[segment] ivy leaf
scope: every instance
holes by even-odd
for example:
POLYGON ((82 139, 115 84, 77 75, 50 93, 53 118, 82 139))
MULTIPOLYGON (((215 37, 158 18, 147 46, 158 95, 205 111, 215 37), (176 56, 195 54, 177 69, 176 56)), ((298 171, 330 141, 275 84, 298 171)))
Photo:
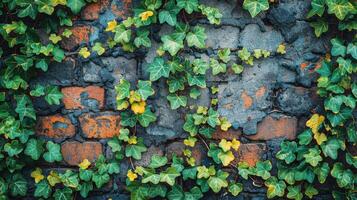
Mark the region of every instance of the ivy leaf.
POLYGON ((352 109, 344 108, 337 114, 328 113, 327 116, 333 128, 339 125, 343 125, 345 121, 351 117, 352 115, 352 109))
POLYGON ((154 184, 158 184, 160 181, 160 175, 158 174, 151 173, 155 171, 153 171, 151 172, 147 172, 143 178, 142 181, 142 183, 148 183, 150 182, 154 184))
POLYGON ((95 184, 97 188, 101 188, 102 186, 110 181, 110 177, 109 174, 105 173, 104 174, 94 173, 92 177, 92 180, 95 184))
POLYGON ((60 100, 63 98, 63 94, 59 91, 58 86, 48 86, 46 89, 45 93, 46 93, 45 99, 49 104, 50 105, 58 105, 60 104, 60 100))
POLYGON ((355 9, 354 7, 351 3, 347 1, 333 0, 328 0, 326 2, 328 6, 328 13, 331 14, 335 14, 335 15, 339 20, 343 20, 349 12, 355 11, 353 10, 355 9))
POLYGON ((193 199, 192 200, 200 199, 204 196, 203 195, 201 191, 197 186, 196 186, 192 188, 191 187, 190 192, 185 192, 185 199, 189 200, 193 199))
POLYGON ((285 160, 286 163, 289 164, 293 162, 296 158, 295 154, 297 147, 297 145, 295 141, 292 142, 288 141, 283 141, 280 146, 280 150, 276 155, 277 158, 281 160, 285 160))
POLYGON ((73 188, 77 188, 79 184, 78 174, 70 170, 65 170, 67 171, 63 174, 59 174, 60 179, 64 186, 73 188))
POLYGON ((117 96, 116 95, 117 100, 121 100, 129 97, 130 95, 130 84, 127 80, 123 79, 121 79, 118 85, 115 86, 115 89, 117 96))
POLYGON ((184 90, 185 86, 185 78, 183 77, 172 77, 171 79, 167 81, 167 82, 169 86, 169 92, 172 93, 173 93, 179 90, 184 90))
POLYGON ((225 73, 226 71, 226 64, 222 63, 220 63, 215 59, 211 58, 210 61, 210 65, 212 68, 212 74, 215 75, 219 74, 220 73, 225 73))
POLYGON ((334 113, 336 114, 339 113, 341 106, 343 102, 343 96, 335 96, 331 97, 325 100, 324 105, 326 110, 330 110, 334 113))
POLYGON ((123 112, 121 112, 121 120, 120 124, 125 127, 127 126, 132 127, 134 127, 136 125, 137 119, 136 115, 134 115, 134 113, 127 111, 123 112))
POLYGON ((35 19, 38 12, 36 8, 36 4, 34 2, 30 1, 24 1, 20 3, 17 3, 21 8, 18 14, 17 15, 18 17, 23 18, 28 16, 34 20, 35 19))
POLYGON ((126 146, 125 151, 125 156, 127 157, 131 157, 137 160, 140 160, 141 158, 141 154, 147 150, 147 149, 143 143, 143 142, 142 138, 139 138, 137 144, 131 144, 126 146))
POLYGON ((332 56, 345 56, 346 54, 346 50, 347 50, 346 46, 343 45, 343 41, 338 38, 333 38, 331 41, 332 46, 331 53, 332 56))
POLYGON ((43 152, 44 152, 43 143, 42 141, 32 138, 27 142, 26 147, 24 153, 29 156, 34 160, 38 160, 43 152))
POLYGON ((137 48, 139 48, 140 46, 149 47, 147 48, 151 47, 151 41, 149 37, 148 37, 150 32, 147 30, 138 30, 137 32, 137 36, 134 40, 134 43, 137 48))
POLYGON ((43 154, 43 158, 48 162, 52 163, 56 161, 58 161, 58 162, 62 160, 62 155, 60 149, 60 145, 58 144, 56 144, 51 141, 48 141, 46 145, 47 150, 48 151, 43 154))
POLYGON ((177 24, 177 19, 176 17, 178 13, 179 13, 181 9, 177 7, 176 8, 175 1, 168 1, 165 5, 165 9, 161 11, 160 10, 159 16, 159 20, 161 24, 167 22, 169 25, 174 26, 177 24))
POLYGON ((186 115, 186 120, 183 126, 183 128, 186 132, 190 133, 191 137, 192 136, 196 135, 198 131, 198 127, 194 124, 194 119, 192 115, 191 114, 187 114, 189 115, 186 115))
POLYGON ((325 0, 312 0, 311 3, 311 7, 312 7, 308 14, 308 18, 312 17, 313 16, 316 14, 321 17, 323 14, 325 10, 325 0))
POLYGON ((218 112, 214 110, 211 107, 208 112, 208 117, 207 122, 211 127, 215 127, 216 125, 220 124, 219 117, 219 116, 218 112))
POLYGON ((105 53, 105 48, 103 48, 102 44, 100 42, 96 42, 92 49, 93 51, 97 52, 97 53, 99 56, 105 53))
POLYGON ((158 168, 167 164, 168 160, 166 157, 157 155, 153 155, 151 158, 151 161, 148 167, 156 169, 154 168, 158 168))
POLYGON ((312 198, 312 197, 318 194, 318 190, 314 188, 310 183, 305 190, 305 192, 306 196, 308 196, 311 200, 312 198))
POLYGON ((184 198, 184 194, 182 189, 181 186, 177 185, 175 185, 171 188, 173 189, 169 192, 168 191, 167 198, 170 200, 183 200, 184 198))
POLYGON ((306 162, 310 164, 311 166, 316 167, 321 160, 322 162, 322 157, 320 155, 321 151, 317 148, 310 148, 308 151, 308 153, 303 155, 303 158, 304 156, 306 162))
POLYGON ((12 179, 9 185, 9 188, 12 196, 25 196, 27 193, 28 187, 26 179, 20 174, 16 174, 14 175, 13 175, 12 179))
POLYGON ((271 177, 270 172, 270 171, 272 168, 271 162, 268 160, 264 161, 258 161, 256 164, 256 175, 259 176, 265 180, 266 180, 271 177))
POLYGON ((62 189, 56 189, 56 190, 53 195, 54 199, 57 200, 71 200, 72 198, 72 190, 70 188, 66 187, 62 189))
POLYGON ((191 94, 189 94, 192 99, 197 99, 201 94, 200 90, 199 90, 196 88, 191 88, 190 93, 191 94))
POLYGON ((180 174, 175 167, 170 167, 168 168, 164 171, 160 173, 160 182, 164 182, 170 185, 171 186, 173 186, 175 183, 175 179, 180 176, 180 174))
POLYGON ((187 43, 189 47, 193 47, 194 46, 198 48, 205 48, 205 41, 207 38, 206 34, 205 33, 205 29, 203 27, 199 26, 195 26, 192 31, 193 32, 189 32, 186 37, 187 43))
POLYGON ((239 193, 243 191, 243 184, 239 183, 230 183, 229 188, 228 186, 228 190, 233 196, 237 196, 239 193))
POLYGON ((157 121, 155 120, 157 119, 155 114, 151 112, 150 108, 148 107, 147 106, 143 114, 138 115, 138 120, 141 126, 146 127, 148 127, 150 123, 157 121))
POLYGON ((48 15, 52 15, 52 14, 54 10, 54 6, 53 8, 52 3, 44 0, 38 0, 34 2, 38 5, 38 10, 40 13, 44 13, 48 15))
POLYGON ((243 8, 247 10, 248 10, 252 17, 254 17, 260 13, 261 12, 269 9, 269 4, 268 0, 244 0, 243 4, 243 8))
POLYGON ((90 181, 92 177, 93 173, 93 171, 91 170, 85 169, 81 169, 80 167, 79 172, 79 178, 84 181, 90 181))
POLYGON ((303 194, 301 192, 301 186, 299 185, 295 186, 289 186, 287 187, 288 191, 287 197, 288 199, 301 200, 303 198, 303 194))
POLYGON ((42 181, 35 185, 36 187, 34 194, 35 197, 43 197, 47 199, 51 194, 52 192, 52 190, 50 186, 46 180, 42 180, 42 181))
POLYGON ((84 0, 67 0, 67 4, 66 4, 68 8, 72 9, 71 10, 74 14, 78 14, 82 8, 86 4, 84 0))
POLYGON ((184 10, 189 14, 190 14, 194 11, 197 11, 198 7, 198 0, 177 0, 177 6, 180 8, 186 9, 184 10))
POLYGON ((162 58, 158 57, 157 56, 151 64, 149 64, 148 70, 150 74, 150 79, 151 81, 155 81, 161 78, 161 77, 165 77, 168 78, 169 76, 170 70, 170 66, 166 64, 162 58))
POLYGON ((182 172, 183 180, 187 180, 190 179, 195 180, 196 178, 197 171, 197 167, 194 167, 190 168, 185 168, 182 172))
POLYGON ((186 73, 189 86, 193 86, 195 85, 201 88, 206 88, 206 84, 205 77, 204 75, 192 75, 188 73, 186 73))
POLYGON ((93 184, 90 182, 85 182, 83 183, 79 186, 80 194, 83 198, 87 198, 89 193, 89 192, 93 190, 93 184))
POLYGON ((228 63, 230 59, 230 56, 231 52, 229 48, 226 48, 218 50, 218 56, 221 61, 225 63, 228 63))
POLYGON ((62 62, 65 57, 65 54, 63 50, 56 46, 57 47, 54 47, 52 51, 53 59, 58 62, 62 62))
POLYGON ((357 45, 353 44, 354 43, 349 43, 347 47, 347 53, 351 55, 353 58, 357 60, 357 45))
POLYGON ((224 166, 228 166, 235 158, 232 152, 233 151, 228 151, 226 152, 222 152, 218 153, 218 157, 221 161, 223 165, 224 166))
POLYGON ((320 20, 315 21, 310 23, 311 27, 315 28, 314 29, 314 32, 317 37, 320 37, 323 33, 327 32, 328 28, 328 23, 325 21, 318 19, 320 20))
POLYGON ((171 109, 176 109, 182 106, 183 107, 185 107, 187 104, 187 97, 185 96, 180 96, 176 94, 170 94, 167 96, 167 100, 171 103, 170 104, 171 109))
POLYGON ((151 85, 152 85, 151 81, 145 81, 139 80, 138 83, 138 92, 142 98, 144 100, 145 100, 150 96, 151 96, 156 92, 152 89, 151 85))
POLYGON ((172 35, 165 35, 161 37, 161 41, 163 42, 163 50, 167 51, 169 52, 171 56, 175 56, 179 50, 183 48, 184 47, 183 42, 183 41, 182 37, 175 34, 170 34, 172 35))
POLYGON ((286 186, 285 182, 281 180, 279 182, 276 177, 270 177, 269 179, 265 181, 265 185, 268 189, 267 190, 267 196, 269 199, 273 198, 277 196, 279 197, 283 197, 285 190, 286 186))
POLYGON ((336 178, 337 183, 339 187, 343 187, 342 188, 352 184, 353 182, 353 178, 354 176, 351 170, 349 169, 345 170, 343 167, 343 164, 339 162, 335 163, 331 171, 331 173, 332 177, 336 178))
POLYGON ((328 163, 324 162, 320 167, 314 169, 314 172, 317 176, 320 183, 324 183, 326 180, 326 179, 330 172, 330 168, 328 164, 328 163))
POLYGON ((345 149, 340 145, 343 144, 344 146, 344 143, 335 138, 331 138, 333 139, 328 139, 326 143, 321 144, 322 153, 323 152, 325 156, 328 156, 333 159, 336 160, 338 155, 338 150, 341 149, 345 149))
POLYGON ((131 36, 132 33, 130 29, 128 30, 126 29, 124 25, 120 25, 116 27, 117 28, 113 30, 115 31, 114 40, 115 42, 119 42, 123 44, 128 43, 130 42, 131 36))
POLYGON ((244 69, 243 65, 239 65, 235 63, 233 64, 232 65, 232 70, 235 72, 233 73, 240 74, 242 73, 244 69))
POLYGON ((43 95, 45 95, 45 87, 41 85, 40 86, 39 84, 35 86, 35 89, 31 90, 30 93, 31 96, 39 97, 43 95))
POLYGON ((219 170, 215 176, 210 176, 210 177, 207 182, 209 186, 212 190, 214 193, 218 193, 222 188, 224 188, 228 187, 228 183, 227 180, 226 180, 229 175, 228 173, 221 170, 219 170))
POLYGON ((36 120, 36 114, 34 109, 32 105, 32 101, 30 99, 27 95, 18 95, 20 96, 15 96, 16 102, 17 102, 17 106, 15 110, 19 115, 21 121, 23 121, 25 117, 27 117, 36 120))
POLYGON ((308 145, 312 140, 312 134, 311 129, 308 129, 298 135, 299 143, 301 145, 308 145))
POLYGON ((11 157, 12 157, 19 154, 23 151, 23 147, 21 143, 17 140, 12 140, 11 143, 6 143, 3 148, 4 148, 4 151, 11 157))

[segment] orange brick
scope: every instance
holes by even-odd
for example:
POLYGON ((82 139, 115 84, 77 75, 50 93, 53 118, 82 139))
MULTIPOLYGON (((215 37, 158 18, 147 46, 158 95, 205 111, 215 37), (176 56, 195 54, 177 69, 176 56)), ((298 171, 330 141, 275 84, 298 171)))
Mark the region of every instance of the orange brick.
POLYGON ((64 96, 63 98, 63 102, 65 106, 66 109, 83 109, 84 107, 81 102, 81 94, 86 93, 88 94, 88 98, 97 100, 99 105, 99 109, 104 107, 104 89, 98 86, 89 86, 87 87, 70 87, 62 88, 62 92, 64 96))
POLYGON ((253 100, 251 96, 249 96, 244 90, 241 95, 241 98, 243 102, 243 106, 245 109, 249 109, 252 105, 253 104, 253 100))
POLYGON ((85 138, 111 138, 114 136, 119 134, 120 126, 120 116, 117 114, 112 113, 108 112, 104 112, 104 113, 97 114, 91 113, 84 114, 79 117, 80 125, 85 138))
POLYGON ((213 135, 212 133, 212 139, 220 140, 222 139, 231 140, 235 138, 236 139, 238 139, 242 133, 240 130, 235 130, 231 128, 227 131, 222 131, 219 127, 213 135))
POLYGON ((66 142, 61 145, 61 150, 63 157, 64 161, 69 165, 75 166, 82 162, 84 159, 88 159, 91 162, 95 161, 102 153, 103 152, 102 145, 98 142, 85 142, 81 143, 76 141, 69 141, 71 142, 66 142))
POLYGON ((97 20, 99 17, 100 12, 101 12, 109 6, 109 0, 100 0, 94 3, 89 4, 82 10, 81 15, 82 19, 87 20, 97 20))
POLYGON ((282 116, 279 118, 275 118, 271 116, 268 116, 263 119, 263 121, 258 124, 258 127, 257 134, 248 136, 247 137, 252 140, 269 140, 277 138, 285 138, 289 140, 294 140, 296 137, 298 120, 294 117, 282 116))
POLYGON ((36 127, 36 134, 40 136, 44 136, 50 138, 59 139, 63 139, 73 137, 75 134, 75 128, 74 126, 68 118, 63 116, 59 114, 55 115, 42 117, 39 117, 36 127))
POLYGON ((262 157, 266 151, 267 149, 266 144, 264 143, 249 143, 245 144, 241 144, 241 145, 238 151, 235 151, 233 152, 236 158, 232 163, 234 165, 238 164, 240 162, 246 162, 250 165, 248 166, 255 166, 256 162, 262 159, 262 157))
POLYGON ((121 1, 117 1, 116 3, 112 3, 111 7, 110 8, 113 14, 117 16, 125 19, 126 18, 130 15, 132 8, 132 0, 123 0, 121 1))
POLYGON ((74 48, 78 47, 79 44, 83 42, 89 42, 90 33, 92 32, 92 28, 90 26, 84 25, 78 25, 80 26, 75 26, 69 29, 72 31, 72 35, 68 38, 64 38, 61 42, 61 47, 69 51, 74 49, 74 48))
POLYGON ((256 92, 255 95, 257 99, 261 99, 259 98, 263 97, 266 92, 266 87, 265 86, 261 86, 256 92))

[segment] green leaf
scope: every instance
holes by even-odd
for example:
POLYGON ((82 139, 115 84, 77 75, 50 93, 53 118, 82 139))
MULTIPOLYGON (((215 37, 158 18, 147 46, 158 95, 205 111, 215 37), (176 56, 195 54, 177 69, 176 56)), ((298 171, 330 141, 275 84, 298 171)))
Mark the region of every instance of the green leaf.
POLYGON ((155 120, 157 119, 155 114, 151 112, 150 108, 148 107, 146 107, 145 112, 139 115, 138 116, 138 120, 141 126, 146 127, 148 127, 150 123, 157 121, 155 120))
POLYGON ((125 151, 125 156, 127 157, 131 157, 137 160, 140 160, 141 158, 141 154, 146 151, 147 151, 147 149, 143 143, 143 139, 141 138, 139 138, 137 144, 131 144, 126 146, 125 151))
POLYGON ((44 13, 48 15, 52 15, 53 11, 54 11, 54 7, 53 7, 51 2, 43 0, 36 0, 35 2, 38 6, 38 10, 40 13, 44 13))
POLYGON ((218 193, 223 188, 224 188, 228 187, 228 183, 227 180, 226 180, 229 175, 228 173, 221 170, 219 170, 215 176, 210 176, 210 177, 207 182, 209 186, 212 190, 214 193, 218 193))
POLYGON ((327 116, 333 128, 334 127, 339 126, 339 125, 343 125, 347 119, 349 119, 352 115, 352 109, 344 108, 337 114, 328 113, 327 116))
POLYGON ((167 97, 167 99, 170 103, 171 109, 176 109, 182 106, 183 107, 185 107, 187 104, 187 97, 185 96, 180 96, 176 94, 169 94, 167 97))
POLYGON ((120 124, 125 127, 127 126, 132 127, 134 127, 136 125, 137 119, 136 114, 135 116, 132 112, 126 111, 125 112, 121 112, 121 120, 120 124))
POLYGON ((63 98, 63 94, 59 91, 58 86, 50 86, 46 87, 46 89, 45 93, 46 93, 45 99, 49 104, 50 105, 58 105, 60 104, 60 100, 63 98))
POLYGON ((30 95, 32 96, 39 97, 43 95, 45 95, 45 87, 41 85, 36 85, 34 89, 30 91, 30 95))
POLYGON ((226 71, 226 64, 222 63, 220 63, 215 59, 214 58, 210 58, 210 65, 212 68, 212 74, 215 75, 216 75, 220 73, 225 73, 226 71))
POLYGON ((303 157, 304 157, 306 162, 310 164, 311 166, 315 167, 320 163, 318 162, 322 161, 322 157, 320 155, 321 151, 317 148, 310 148, 307 154, 304 154, 303 157))
POLYGON ((197 99, 201 94, 200 90, 196 89, 198 88, 193 88, 190 90, 190 94, 189 94, 192 99, 197 99))
POLYGON ((180 174, 175 167, 170 167, 168 168, 164 171, 160 173, 160 182, 163 182, 169 184, 171 186, 173 186, 175 183, 175 179, 180 176, 180 174))
POLYGON ((303 194, 301 192, 301 186, 299 185, 295 186, 289 186, 287 187, 288 191, 287 197, 288 199, 301 200, 303 198, 303 194))
POLYGON ((266 180, 271 177, 270 172, 270 171, 272 168, 271 162, 268 160, 264 161, 258 161, 256 164, 256 175, 259 176, 265 180, 266 180))
POLYGON ((167 164, 168 160, 165 156, 154 155, 151 157, 151 161, 148 167, 156 169, 154 168, 157 168, 161 167, 167 164))
POLYGON ((85 7, 85 3, 86 4, 84 0, 67 0, 67 4, 66 4, 68 8, 72 9, 71 10, 74 14, 78 14, 81 10, 84 5, 85 7))
POLYGON ((218 56, 221 61, 225 63, 228 63, 230 60, 230 54, 231 52, 229 48, 226 48, 218 50, 218 56))
POLYGON ((261 12, 269 9, 269 4, 268 0, 244 0, 243 4, 243 8, 249 11, 250 14, 253 18, 261 12))
POLYGON ((312 140, 312 134, 311 129, 308 129, 298 135, 299 145, 306 145, 310 144, 310 143, 312 140))
POLYGON ((53 195, 54 199, 57 200, 72 200, 72 190, 69 188, 66 187, 62 189, 56 189, 56 190, 53 195))
POLYGON ((219 115, 217 111, 216 111, 211 108, 208 111, 208 116, 207 123, 212 127, 217 127, 215 126, 220 124, 219 118, 219 115))
POLYGON ((12 140, 11 143, 6 143, 4 146, 4 151, 11 157, 12 157, 19 154, 23 151, 23 147, 21 143, 17 140, 12 140))
POLYGON ((341 145, 342 141, 337 140, 339 139, 333 138, 328 139, 328 140, 328 141, 322 144, 321 145, 322 152, 323 152, 326 157, 328 156, 333 159, 337 159, 338 154, 338 150, 341 148, 342 150, 343 148, 341 145))
POLYGON ((183 180, 187 180, 190 179, 195 180, 196 178, 197 171, 197 167, 194 167, 190 168, 185 168, 182 172, 183 180))
POLYGON ((65 56, 65 54, 63 50, 56 46, 52 49, 54 50, 52 51, 53 59, 58 62, 62 62, 64 60, 65 56))
POLYGON ((331 53, 332 56, 345 56, 346 54, 346 50, 347 50, 346 46, 343 45, 343 41, 338 38, 333 38, 331 41, 332 46, 331 53))
POLYGON ((206 84, 205 77, 204 75, 192 75, 188 73, 186 73, 189 86, 195 86, 195 85, 201 88, 206 88, 206 84))
POLYGON ((172 26, 175 26, 177 23, 177 15, 181 9, 179 8, 175 5, 175 1, 168 1, 165 5, 165 9, 161 11, 160 10, 159 16, 159 20, 161 24, 165 23, 165 22, 172 26))
POLYGON ((38 12, 37 9, 35 2, 31 1, 23 1, 21 2, 16 2, 21 8, 19 12, 17 14, 18 17, 23 18, 28 16, 32 18, 33 20, 35 19, 38 12))
POLYGON ((321 166, 314 169, 314 172, 317 176, 320 183, 324 183, 326 180, 326 179, 330 172, 330 168, 328 164, 328 163, 324 162, 321 166))
POLYGON ((105 53, 105 49, 100 42, 96 42, 94 46, 92 48, 93 51, 97 52, 97 53, 99 56, 105 53))
POLYGON ((312 197, 318 194, 318 190, 314 188, 310 183, 305 190, 305 192, 306 196, 308 196, 311 200, 312 198, 312 197))
POLYGON ((80 167, 79 172, 79 178, 84 181, 90 181, 92 177, 93 173, 93 171, 91 170, 85 169, 81 169, 80 167))
POLYGON ((357 45, 353 44, 354 43, 349 43, 347 47, 347 53, 351 55, 353 58, 357 60, 357 45))
POLYGON ((194 124, 194 119, 192 115, 191 114, 187 114, 186 116, 186 120, 183 126, 183 128, 186 132, 190 133, 191 137, 192 136, 196 135, 198 131, 198 127, 194 124))
POLYGON ((27 193, 28 187, 26 179, 20 174, 16 174, 14 175, 13 175, 12 179, 9 185, 10 192, 12 196, 25 196, 27 193))
POLYGON ((179 90, 184 90, 185 86, 185 81, 186 81, 184 77, 172 77, 172 78, 167 81, 167 82, 169 86, 169 92, 172 93, 173 93, 179 90))
POLYGON ((139 48, 140 46, 149 47, 147 48, 151 47, 151 41, 149 37, 148 37, 150 32, 147 30, 138 30, 137 32, 137 36, 134 40, 134 43, 137 48, 139 48))
POLYGON ((315 21, 310 23, 311 27, 315 28, 314 29, 315 34, 318 38, 319 37, 324 33, 327 32, 328 28, 328 23, 325 21, 318 19, 320 20, 315 21))
POLYGON ((95 184, 97 188, 101 188, 102 186, 110 181, 110 177, 109 174, 106 173, 102 174, 98 173, 94 173, 92 177, 92 180, 95 184))
POLYGON ((48 151, 43 154, 43 158, 48 162, 52 163, 56 161, 62 161, 62 155, 60 149, 60 145, 58 144, 56 144, 51 141, 48 141, 46 145, 47 150, 48 151))
POLYGON ((244 69, 243 65, 239 65, 235 63, 233 64, 232 65, 232 70, 235 72, 233 73, 240 74, 242 73, 244 69))
POLYGON ((173 34, 169 35, 165 35, 161 37, 161 41, 163 42, 163 50, 167 51, 169 52, 171 56, 175 56, 179 50, 183 48, 184 47, 183 43, 183 39, 182 37, 177 35, 178 34, 173 34))
POLYGON ((18 56, 14 56, 14 58, 17 64, 17 66, 19 66, 25 71, 26 71, 33 66, 33 59, 31 58, 27 58, 26 56, 20 55, 18 56))
MULTIPOLYGON (((289 164, 293 162, 296 158, 295 154, 297 147, 297 145, 295 141, 291 142, 289 141, 285 141, 281 143, 280 147, 280 151, 276 154, 276 158, 280 159, 281 160, 285 160, 286 163, 289 164)), ((299 137, 301 135, 300 133, 299 137)))
POLYGON ((46 180, 42 180, 42 181, 37 184, 36 183, 36 188, 34 193, 34 197, 42 197, 47 199, 48 198, 49 198, 52 192, 52 190, 50 186, 46 180))
POLYGON ((183 200, 184 198, 184 194, 182 189, 181 186, 177 185, 174 185, 169 193, 167 194, 167 198, 170 200, 183 200))
POLYGON ((150 74, 150 79, 151 81, 155 81, 161 78, 161 77, 165 77, 168 78, 169 76, 170 70, 170 66, 166 64, 162 58, 158 57, 156 57, 153 62, 149 64, 148 71, 150 74))
POLYGON ((233 196, 237 196, 239 193, 243 191, 243 184, 239 183, 230 183, 229 186, 228 190, 233 196))
POLYGON ((279 197, 283 197, 285 191, 286 185, 284 181, 278 181, 276 177, 270 177, 269 179, 265 181, 265 185, 268 189, 267 190, 267 196, 269 199, 273 198, 277 196, 279 197))
POLYGON ((27 142, 26 147, 24 153, 29 156, 34 160, 38 160, 43 152, 44 152, 43 143, 42 141, 32 138, 27 142))
POLYGON ((144 100, 145 100, 150 96, 151 96, 156 92, 152 89, 151 85, 152 85, 151 81, 145 81, 139 80, 138 83, 138 92, 142 98, 144 100))
POLYGON ((128 43, 130 42, 131 36, 132 33, 130 29, 128 30, 126 29, 124 25, 120 25, 116 27, 115 31, 114 40, 115 42, 119 42, 123 44, 128 43))
POLYGON ((341 106, 343 102, 343 96, 334 96, 332 97, 331 97, 327 99, 325 99, 324 105, 326 110, 330 110, 334 113, 336 114, 339 113, 341 106))
POLYGON ((321 17, 323 14, 325 10, 325 0, 312 0, 311 3, 311 7, 312 7, 308 14, 308 16, 309 18, 315 15, 316 14, 321 17))
POLYGON ((343 0, 327 0, 326 2, 328 6, 328 13, 331 14, 335 14, 335 15, 339 20, 343 20, 347 15, 350 12, 354 11, 355 8, 354 7, 350 2, 343 0))
POLYGON ((36 113, 33 107, 32 103, 30 99, 27 95, 18 95, 20 96, 15 96, 16 102, 17 102, 17 106, 15 110, 19 115, 21 121, 23 121, 25 117, 27 117, 36 120, 36 113))
POLYGON ((130 84, 127 80, 123 79, 121 79, 119 84, 115 86, 115 90, 117 95, 116 98, 117 100, 121 100, 129 97, 130 95, 130 84))
POLYGON ((87 198, 89 193, 89 192, 93 190, 93 184, 90 182, 86 182, 82 183, 79 187, 80 191, 80 195, 84 198, 87 198))
POLYGON ((193 47, 194 46, 198 48, 205 48, 205 41, 207 38, 206 34, 205 33, 205 29, 203 27, 199 26, 195 26, 192 31, 193 32, 189 32, 186 37, 186 40, 189 47, 193 47))
POLYGON ((189 14, 190 14, 194 11, 197 11, 198 7, 198 0, 177 0, 177 6, 180 8, 186 9, 184 10, 189 14))
POLYGON ((79 183, 78 174, 70 170, 66 170, 64 174, 59 174, 60 179, 64 186, 73 188, 77 188, 79 185, 79 183))
MULTIPOLYGON (((142 180, 142 183, 149 183, 149 182, 153 184, 158 184, 160 181, 160 176, 159 174, 155 174, 150 172, 146 172, 148 173, 145 173, 145 175, 142 180)), ((152 172, 154 172, 153 170, 152 172)))

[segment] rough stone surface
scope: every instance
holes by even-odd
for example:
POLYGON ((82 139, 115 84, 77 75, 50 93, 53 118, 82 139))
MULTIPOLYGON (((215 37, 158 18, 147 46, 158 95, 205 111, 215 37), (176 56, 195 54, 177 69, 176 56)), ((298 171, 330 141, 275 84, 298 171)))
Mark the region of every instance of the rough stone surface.
POLYGON ((70 142, 66 142, 62 144, 61 149, 63 160, 69 165, 75 166, 82 162, 84 159, 88 159, 91 162, 95 161, 102 153, 102 145, 98 142, 85 142, 81 143, 76 141, 72 141, 70 142))
POLYGON ((102 113, 97 114, 93 113, 90 113, 84 114, 79 117, 80 126, 84 137, 89 138, 111 138, 119 134, 120 126, 120 117, 118 114, 110 112, 104 112, 102 113))
POLYGON ((142 156, 141 160, 138 160, 133 163, 137 166, 139 166, 148 167, 151 161, 151 157, 154 155, 163 156, 164 154, 161 148, 159 147, 154 146, 150 146, 146 152, 142 154, 142 156))
POLYGON ((56 115, 40 117, 39 118, 37 122, 36 129, 36 134, 40 136, 44 136, 49 138, 58 139, 64 139, 69 138, 74 136, 76 131, 74 126, 68 118, 59 114, 56 114, 56 115))
POLYGON ((96 83, 100 82, 101 80, 100 71, 102 68, 98 65, 92 62, 88 62, 90 63, 84 65, 83 68, 83 79, 85 82, 96 83))
POLYGON ((96 104, 95 106, 99 108, 103 108, 104 106, 104 88, 103 88, 96 86, 90 86, 86 87, 66 87, 61 90, 64 96, 62 100, 64 104, 66 109, 80 109, 91 106, 91 104, 96 104))
POLYGON ((205 26, 207 36, 206 45, 209 48, 218 49, 222 48, 226 48, 237 49, 238 47, 239 34, 240 32, 239 28, 234 27, 230 26, 223 26, 219 27, 205 26), (217 35, 221 35, 218 38, 217 35))

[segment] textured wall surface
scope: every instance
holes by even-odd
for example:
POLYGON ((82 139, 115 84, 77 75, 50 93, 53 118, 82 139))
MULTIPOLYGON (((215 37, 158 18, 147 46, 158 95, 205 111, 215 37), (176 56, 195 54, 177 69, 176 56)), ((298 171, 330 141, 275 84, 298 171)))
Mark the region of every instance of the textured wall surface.
MULTIPOLYGON (((207 35, 207 50, 199 52, 187 52, 187 56, 208 59, 221 48, 230 48, 234 59, 235 52, 245 46, 248 50, 259 49, 271 50, 272 54, 269 58, 255 61, 253 66, 246 66, 242 74, 237 75, 230 71, 218 76, 207 75, 208 86, 217 86, 219 90, 218 94, 212 95, 208 89, 202 89, 198 100, 189 99, 189 104, 208 106, 212 98, 219 98, 218 112, 229 119, 233 126, 228 132, 217 131, 214 135, 215 139, 228 138, 239 138, 243 144, 237 154, 237 162, 243 160, 252 165, 259 159, 271 159, 274 163, 274 156, 282 139, 294 139, 303 128, 307 117, 312 110, 319 109, 319 100, 314 92, 314 84, 316 77, 314 70, 319 67, 319 62, 325 54, 328 47, 327 39, 315 39, 313 31, 304 18, 311 2, 304 0, 282 0, 268 11, 253 19, 233 0, 228 1, 206 0, 206 4, 218 7, 224 16, 220 26, 214 26, 205 21, 192 21, 205 27, 207 35), (282 43, 286 44, 286 55, 276 54, 276 48, 282 43)), ((115 96, 114 87, 122 77, 133 83, 140 79, 148 79, 147 66, 155 56, 155 48, 141 50, 132 54, 123 52, 120 48, 114 48, 100 57, 92 56, 85 60, 69 55, 63 64, 52 64, 47 73, 39 75, 32 83, 43 82, 60 86, 65 98, 60 106, 49 106, 41 99, 37 99, 35 103, 36 109, 40 115, 37 126, 38 136, 61 143, 64 160, 61 167, 66 168, 75 166, 85 158, 94 160, 101 154, 111 157, 106 141, 120 130, 120 116, 115 109, 115 96)), ((181 139, 187 136, 182 129, 185 109, 171 110, 166 97, 168 93, 166 83, 162 81, 154 84, 156 95, 148 100, 158 118, 154 124, 143 130, 138 130, 139 135, 145 138, 145 143, 149 148, 137 165, 148 165, 152 154, 169 155, 173 153, 182 154, 183 144, 181 139)), ((108 36, 104 30, 108 21, 129 16, 132 5, 131 0, 97 0, 100 2, 91 4, 84 9, 72 29, 73 35, 60 44, 69 52, 74 52, 81 46, 98 41, 105 43, 108 36)), ((98 196, 91 199, 126 199, 126 194, 121 194, 128 164, 124 162, 121 166, 122 172, 102 191, 98 191, 98 196)), ((265 189, 253 186, 251 181, 244 183, 244 193, 238 199, 265 199, 265 189)), ((198 164, 207 162, 205 149, 196 147, 193 151, 198 164)), ((159 35, 170 31, 169 26, 152 27, 159 34, 151 36, 156 40, 152 47, 159 46, 159 35)), ((223 197, 210 197, 222 199, 223 197)), ((229 197, 223 199, 235 199, 229 197)))

